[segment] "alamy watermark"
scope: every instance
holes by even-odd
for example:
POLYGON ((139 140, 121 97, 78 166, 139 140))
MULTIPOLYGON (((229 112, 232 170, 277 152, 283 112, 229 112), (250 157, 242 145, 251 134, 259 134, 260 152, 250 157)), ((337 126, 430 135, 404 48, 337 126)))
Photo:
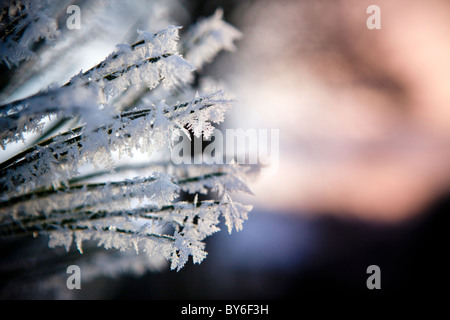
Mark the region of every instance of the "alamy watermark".
POLYGON ((218 164, 229 164, 233 163, 251 165, 261 165, 261 174, 273 174, 277 172, 279 165, 279 129, 226 129, 224 133, 216 128, 209 139, 195 139, 191 142, 190 138, 184 135, 180 136, 180 140, 173 145, 171 153, 171 159, 173 163, 177 165, 184 164, 205 164, 209 165, 218 164))
POLYGON ((79 289, 77 290, 81 289, 81 270, 79 266, 77 265, 71 265, 67 267, 66 273, 71 275, 67 278, 66 285, 69 290, 79 289))
POLYGON ((371 274, 367 279, 366 284, 367 288, 371 290, 376 289, 381 289, 381 270, 379 266, 375 265, 369 265, 366 271, 367 274, 371 274))
POLYGON ((366 12, 368 14, 372 14, 367 18, 366 22, 366 25, 369 30, 377 30, 381 29, 381 10, 379 6, 377 5, 370 5, 369 7, 368 5, 366 12))
POLYGON ((66 25, 69 30, 74 30, 74 29, 78 30, 81 29, 81 10, 79 6, 75 5, 71 5, 67 7, 66 13, 71 15, 67 18, 66 23, 66 25))

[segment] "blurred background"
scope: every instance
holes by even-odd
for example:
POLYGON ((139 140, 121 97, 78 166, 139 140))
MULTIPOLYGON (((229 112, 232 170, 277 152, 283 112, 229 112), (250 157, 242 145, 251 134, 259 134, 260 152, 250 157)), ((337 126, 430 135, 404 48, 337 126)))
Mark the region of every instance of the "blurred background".
MULTIPOLYGON (((111 51, 116 43, 127 41, 124 25, 131 29, 152 23, 152 17, 168 17, 164 20, 184 26, 212 13, 219 7, 224 9, 225 19, 244 33, 234 53, 224 52, 202 71, 222 81, 239 99, 226 121, 227 128, 263 128, 280 130, 280 148, 278 171, 263 175, 249 185, 256 195, 242 200, 255 205, 242 231, 228 235, 225 228, 207 240, 208 258, 199 265, 189 264, 178 273, 164 268, 160 271, 100 278, 82 284, 82 290, 71 292, 65 288, 65 269, 60 268, 64 287, 37 297, 32 291, 16 291, 10 277, 26 274, 27 266, 19 266, 16 273, 2 273, 3 297, 114 299, 281 299, 302 297, 310 294, 407 295, 434 294, 448 282, 446 275, 449 265, 446 259, 450 200, 450 3, 445 0, 371 0, 221 1, 174 1, 161 12, 151 7, 147 13, 141 9, 147 2, 139 0, 125 10, 112 11, 117 17, 115 27, 98 35, 97 46, 86 53, 81 53, 83 37, 71 63, 58 77, 42 74, 13 90, 5 99, 29 94, 50 80, 58 82, 99 61, 111 51), (368 265, 378 265, 381 269, 381 289, 377 293, 366 288, 368 265), (374 3, 381 8, 381 30, 370 30, 365 26, 369 15, 365 10, 374 3)), ((92 13, 92 18, 106 19, 109 15, 92 13)), ((44 244, 42 254, 52 255, 44 244)))

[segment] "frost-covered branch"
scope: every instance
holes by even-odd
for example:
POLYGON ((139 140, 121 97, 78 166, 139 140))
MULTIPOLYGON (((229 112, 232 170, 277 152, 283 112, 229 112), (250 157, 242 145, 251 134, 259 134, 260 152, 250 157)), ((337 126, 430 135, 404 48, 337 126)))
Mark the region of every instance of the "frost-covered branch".
POLYGON ((210 17, 204 19, 190 28, 186 36, 186 40, 184 44, 183 52, 187 60, 191 62, 195 67, 200 69, 207 63, 211 62, 218 53, 223 50, 234 51, 236 48, 234 44, 234 41, 242 37, 242 33, 234 27, 223 20, 223 12, 221 9, 217 9, 215 13, 210 17))
MULTIPOLYGON (((222 20, 222 13, 219 9, 214 15, 189 28, 185 39, 178 38, 180 27, 170 26, 155 32, 138 31, 138 40, 131 44, 119 44, 115 51, 86 71, 81 71, 63 85, 52 87, 20 100, 12 101, 0 107, 0 145, 7 152, 12 142, 24 141, 24 149, 12 154, 0 163, 0 237, 14 237, 44 234, 50 236, 49 247, 62 246, 69 250, 73 242, 82 254, 82 242, 95 240, 101 246, 123 250, 134 249, 152 256, 161 256, 171 261, 171 269, 180 270, 191 256, 194 263, 200 263, 206 256, 204 239, 219 230, 220 216, 224 218, 228 231, 239 230, 252 207, 235 202, 230 195, 235 192, 251 193, 245 182, 248 168, 236 164, 214 165, 175 165, 166 154, 181 135, 209 138, 217 124, 222 123, 234 100, 223 90, 205 90, 193 83, 194 73, 223 49, 234 50, 233 42, 241 36, 240 32, 222 20), (144 154, 150 159, 159 155, 158 159, 143 163, 116 164, 124 158, 133 159, 136 153, 144 154), (25 137, 30 133, 34 134, 31 144, 25 137)), ((0 26, 1 47, 0 58, 9 64, 17 64, 27 57, 26 50, 21 50, 15 58, 4 57, 14 41, 18 48, 42 37, 49 37, 53 33, 27 35, 28 30, 34 30, 36 21, 44 21, 44 6, 36 6, 30 1, 18 1, 16 7, 10 6, 2 11, 5 23, 0 26), (35 14, 40 15, 38 20, 28 20, 35 14)))
POLYGON ((21 188, 25 191, 32 185, 33 187, 57 185, 53 177, 57 174, 66 178, 59 180, 63 182, 69 179, 67 172, 76 172, 79 167, 100 154, 110 156, 113 151, 119 151, 129 154, 135 149, 146 150, 149 155, 167 145, 173 137, 180 134, 185 128, 193 130, 194 134, 198 136, 202 134, 209 135, 214 128, 210 122, 219 123, 223 121, 225 112, 231 107, 232 100, 226 98, 223 92, 217 92, 203 97, 197 97, 190 102, 173 106, 167 106, 163 101, 149 109, 127 112, 116 117, 112 123, 89 131, 84 127, 79 127, 41 142, 34 147, 28 149, 7 160, 0 164, 0 171, 3 175, 0 179, 0 189, 12 191, 21 188), (60 169, 55 163, 60 162, 66 164, 60 169), (132 139, 146 135, 148 139, 132 139), (30 177, 29 170, 31 165, 34 173, 30 177), (28 183, 22 183, 29 177, 28 183))

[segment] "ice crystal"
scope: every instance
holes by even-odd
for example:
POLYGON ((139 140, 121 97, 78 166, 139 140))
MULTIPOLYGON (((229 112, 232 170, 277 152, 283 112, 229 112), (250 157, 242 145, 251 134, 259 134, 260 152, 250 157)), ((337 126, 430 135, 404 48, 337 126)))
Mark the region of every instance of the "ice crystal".
MULTIPOLYGON (((68 251, 75 246, 81 254, 85 251, 84 243, 94 241, 100 246, 125 252, 131 251, 170 260, 171 269, 180 270, 192 256, 193 263, 200 263, 207 255, 204 239, 219 230, 220 216, 224 217, 228 230, 240 230, 251 208, 233 201, 230 192, 251 192, 244 182, 246 168, 235 164, 221 165, 175 165, 169 160, 122 164, 117 162, 124 158, 133 159, 135 153, 145 154, 148 159, 168 151, 179 136, 184 134, 208 138, 217 124, 222 123, 233 102, 225 91, 217 89, 206 91, 194 84, 195 72, 222 50, 234 50, 233 41, 242 36, 235 28, 223 21, 221 10, 190 28, 184 40, 179 38, 180 26, 169 26, 156 32, 138 31, 137 42, 117 44, 115 51, 87 71, 81 71, 63 85, 50 87, 26 98, 9 102, 0 107, 0 146, 7 151, 12 142, 23 141, 27 147, 0 163, 0 236, 11 236, 45 234, 49 235, 49 247, 62 246, 68 251), (37 138, 31 142, 26 138, 31 132, 37 138), (198 201, 198 193, 204 196, 198 201)), ((55 19, 51 18, 52 1, 18 1, 3 7, 1 27, 5 30, 0 47, 0 59, 9 67, 17 66, 34 55, 30 49, 32 43, 41 39, 52 40, 58 35, 55 19)))

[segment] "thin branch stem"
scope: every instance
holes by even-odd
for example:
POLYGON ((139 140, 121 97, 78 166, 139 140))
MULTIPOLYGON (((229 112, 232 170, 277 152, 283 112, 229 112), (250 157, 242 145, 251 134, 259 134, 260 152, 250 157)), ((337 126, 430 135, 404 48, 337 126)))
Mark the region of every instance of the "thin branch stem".
MULTIPOLYGON (((172 219, 165 219, 158 214, 165 212, 177 210, 176 205, 169 205, 158 208, 159 207, 142 207, 127 211, 127 210, 108 211, 104 210, 94 211, 96 212, 88 211, 80 212, 75 215, 69 213, 69 215, 54 214, 47 216, 39 216, 27 217, 9 222, 0 225, 0 236, 22 235, 23 233, 30 234, 37 232, 57 230, 59 228, 69 228, 83 221, 93 221, 107 218, 128 216, 137 218, 164 221, 171 224, 175 224, 182 227, 180 223, 172 219)), ((213 205, 218 205, 220 201, 200 201, 195 204, 198 207, 204 204, 213 205)))
MULTIPOLYGON (((0 171, 3 175, 6 169, 11 168, 15 168, 21 166, 22 164, 32 162, 40 158, 40 154, 38 150, 34 155, 26 156, 36 151, 36 146, 42 147, 46 147, 54 143, 59 142, 69 146, 76 143, 80 149, 82 146, 81 142, 88 138, 83 133, 84 126, 79 126, 63 133, 61 133, 56 136, 52 137, 40 142, 36 145, 28 148, 1 163, 0 166, 0 171), (76 135, 77 133, 78 135, 61 142, 59 140, 63 137, 70 135, 76 135)), ((131 121, 147 116, 154 108, 144 109, 125 112, 113 118, 115 119, 127 119, 131 121)), ((191 104, 199 104, 204 99, 199 99, 192 102, 188 102, 174 106, 173 111, 189 106, 191 104)), ((98 132, 103 130, 109 135, 113 133, 112 126, 110 125, 106 125, 94 129, 93 132, 98 132)), ((190 114, 212 106, 214 104, 207 104, 195 110, 191 110, 190 114)), ((67 152, 63 152, 59 154, 58 159, 67 155, 67 152)), ((174 115, 168 118, 169 121, 173 121, 178 115, 174 115)), ((166 110, 165 113, 171 112, 166 110)), ((150 126, 152 129, 153 125, 150 126)))
MULTIPOLYGON (((100 189, 106 187, 110 187, 114 188, 128 186, 138 185, 146 183, 150 183, 155 181, 158 179, 151 177, 148 177, 140 179, 117 181, 93 183, 81 184, 77 184, 70 181, 68 186, 64 186, 57 188, 41 188, 25 194, 10 198, 1 202, 0 203, 0 207, 3 208, 9 207, 18 203, 32 199, 43 198, 63 192, 72 192, 78 190, 85 190, 86 192, 100 189)), ((215 172, 208 174, 177 180, 173 182, 178 185, 186 184, 191 182, 195 182, 225 175, 225 172, 215 172)))

